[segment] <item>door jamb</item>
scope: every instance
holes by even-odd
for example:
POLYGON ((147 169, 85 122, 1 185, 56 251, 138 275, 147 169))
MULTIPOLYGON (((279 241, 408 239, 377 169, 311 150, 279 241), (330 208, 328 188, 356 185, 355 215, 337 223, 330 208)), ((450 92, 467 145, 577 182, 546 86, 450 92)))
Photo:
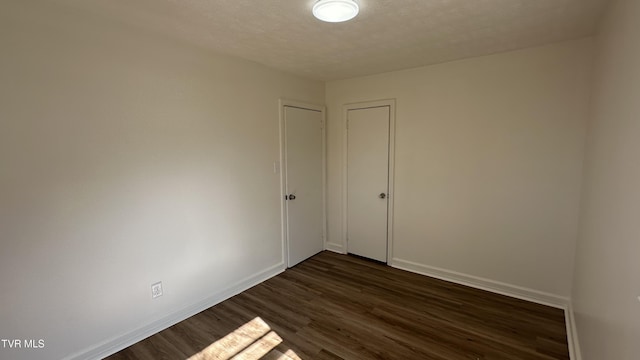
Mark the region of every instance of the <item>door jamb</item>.
POLYGON ((286 155, 286 134, 285 107, 291 107, 321 112, 322 162, 322 231, 323 249, 327 249, 327 230, 326 199, 326 112, 325 106, 280 98, 279 101, 279 136, 280 152, 279 156, 280 168, 280 196, 281 218, 281 234, 282 260, 286 267, 290 268, 289 259, 289 245, 287 215, 287 209, 285 197, 287 188, 286 187, 287 162, 286 155))
POLYGON ((354 110, 389 106, 389 139, 388 196, 387 231, 387 259, 386 263, 390 264, 393 257, 393 233, 394 195, 395 153, 395 99, 384 99, 382 100, 344 104, 343 107, 343 146, 342 148, 343 154, 342 165, 343 163, 342 196, 342 241, 344 252, 348 254, 348 243, 347 238, 348 232, 348 213, 347 208, 348 190, 347 186, 348 176, 348 130, 347 123, 349 110, 354 110))

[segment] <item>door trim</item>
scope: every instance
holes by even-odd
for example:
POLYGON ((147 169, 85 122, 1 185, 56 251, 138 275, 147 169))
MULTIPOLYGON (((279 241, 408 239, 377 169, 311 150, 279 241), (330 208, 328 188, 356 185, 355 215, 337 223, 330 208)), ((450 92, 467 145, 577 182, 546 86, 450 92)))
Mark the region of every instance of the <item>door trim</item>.
POLYGON ((343 162, 342 197, 342 242, 344 253, 348 253, 348 244, 347 240, 348 224, 348 214, 347 209, 348 189, 347 185, 348 179, 348 134, 347 127, 348 111, 362 109, 380 107, 389 107, 389 157, 388 180, 389 191, 388 196, 387 242, 387 263, 388 265, 393 257, 393 231, 394 197, 395 141, 395 111, 396 99, 384 99, 375 101, 352 103, 343 105, 343 122, 342 126, 343 132, 343 145, 342 149, 343 155, 342 164, 343 162))
POLYGON ((290 107, 321 112, 322 116, 322 180, 322 225, 323 249, 327 249, 327 231, 326 200, 326 113, 325 106, 313 104, 281 98, 279 101, 279 142, 280 146, 279 150, 280 186, 281 228, 282 260, 286 267, 290 267, 289 260, 289 247, 288 230, 285 195, 286 195, 286 135, 285 112, 285 107, 290 107))

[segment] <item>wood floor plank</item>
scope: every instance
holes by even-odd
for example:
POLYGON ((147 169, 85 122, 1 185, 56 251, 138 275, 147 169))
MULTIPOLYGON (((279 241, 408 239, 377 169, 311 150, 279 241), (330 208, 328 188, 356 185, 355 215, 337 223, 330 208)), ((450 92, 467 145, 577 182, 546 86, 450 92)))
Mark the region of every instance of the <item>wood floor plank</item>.
POLYGON ((327 252, 322 252, 277 276, 163 331, 108 358, 112 360, 151 359, 188 359, 209 360, 218 358, 259 359, 345 360, 394 359, 458 360, 569 360, 564 314, 561 310, 403 271, 359 258, 327 252), (266 324, 267 328, 257 330, 242 329, 250 323, 266 324), (237 340, 227 336, 239 331, 241 335, 237 340))

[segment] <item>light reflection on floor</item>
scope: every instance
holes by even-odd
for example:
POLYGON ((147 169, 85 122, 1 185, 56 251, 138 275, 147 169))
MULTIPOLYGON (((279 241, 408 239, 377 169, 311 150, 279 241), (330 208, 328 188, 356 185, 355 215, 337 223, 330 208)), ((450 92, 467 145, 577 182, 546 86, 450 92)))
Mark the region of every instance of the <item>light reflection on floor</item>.
POLYGON ((272 330, 266 322, 259 317, 257 317, 246 323, 224 337, 216 341, 198 353, 188 358, 188 360, 256 360, 260 359, 269 360, 302 360, 294 351, 290 349, 283 353, 275 349, 283 340, 276 332, 272 330))

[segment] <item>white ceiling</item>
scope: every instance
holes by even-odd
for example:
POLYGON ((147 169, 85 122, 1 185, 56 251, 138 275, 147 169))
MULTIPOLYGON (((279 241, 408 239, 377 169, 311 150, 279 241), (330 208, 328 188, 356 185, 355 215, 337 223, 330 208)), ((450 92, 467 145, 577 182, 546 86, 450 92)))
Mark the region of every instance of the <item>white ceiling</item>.
POLYGON ((315 19, 310 12, 314 0, 53 0, 63 3, 101 13, 113 18, 193 43, 222 53, 247 59, 288 72, 320 80, 333 80, 372 74, 506 51, 587 36, 593 34, 608 0, 359 0, 361 12, 354 20, 344 23, 325 23, 315 19))

